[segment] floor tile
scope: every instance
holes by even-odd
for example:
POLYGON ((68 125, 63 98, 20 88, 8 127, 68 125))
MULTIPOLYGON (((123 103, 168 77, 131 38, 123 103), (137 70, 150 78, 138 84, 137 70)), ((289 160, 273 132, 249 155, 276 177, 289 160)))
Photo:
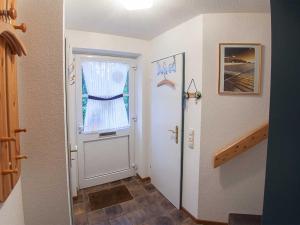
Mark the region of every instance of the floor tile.
POLYGON ((145 182, 135 176, 118 181, 80 190, 78 197, 73 203, 74 219, 74 225, 197 225, 189 216, 189 215, 175 208, 149 181, 145 182), (122 184, 126 186, 134 199, 99 210, 91 211, 88 195, 89 193, 93 193, 98 191, 115 187, 122 186, 122 184))
POLYGON ((144 189, 148 192, 153 192, 157 189, 154 187, 155 186, 150 183, 144 185, 144 189))
POLYGON ((160 216, 158 217, 153 220, 153 224, 151 225, 174 225, 174 223, 172 219, 170 217, 166 216, 160 216))
POLYGON ((174 205, 166 199, 163 199, 160 204, 163 209, 167 211, 170 211, 176 209, 174 205))
POLYGON ((167 213, 157 204, 148 204, 148 205, 143 207, 144 212, 145 211, 147 218, 148 219, 149 219, 159 216, 165 215, 167 213))
POLYGON ((105 208, 105 212, 108 218, 112 218, 120 216, 123 212, 123 210, 121 206, 119 205, 115 205, 107 208, 105 208))
POLYGON ((130 190, 130 194, 131 193, 133 197, 138 197, 146 195, 147 193, 144 188, 138 187, 140 188, 133 188, 130 190))
POLYGON ((89 223, 89 225, 111 225, 109 221, 107 220, 103 221, 102 221, 94 223, 89 223))
POLYGON ((184 222, 185 220, 189 218, 189 216, 185 212, 181 210, 176 209, 172 211, 171 210, 170 214, 172 218, 176 223, 176 224, 180 224, 184 222))
POLYGON ((134 180, 134 181, 127 183, 126 186, 127 186, 129 190, 131 190, 135 188, 141 188, 141 185, 138 181, 134 180))
POLYGON ((142 209, 138 209, 140 210, 137 210, 127 214, 127 216, 130 221, 133 225, 140 225, 144 223, 147 219, 147 216, 144 210, 142 209))
POLYGON ((108 221, 108 217, 103 209, 99 209, 101 210, 97 210, 89 212, 87 215, 89 223, 89 225, 97 225, 101 223, 109 223, 108 221))
POLYGON ((166 198, 161 194, 157 191, 153 191, 155 192, 148 193, 151 198, 155 200, 156 203, 159 203, 163 201, 164 200, 166 200, 166 198))
POLYGON ((152 198, 150 197, 152 196, 146 195, 142 196, 140 196, 135 198, 135 199, 139 205, 140 204, 141 206, 145 206, 145 207, 149 205, 157 203, 156 199, 152 198))
POLYGON ((84 212, 83 214, 74 215, 74 225, 89 225, 87 216, 84 212))
POLYGON ((141 208, 141 206, 134 200, 130 200, 132 201, 128 201, 120 204, 122 208, 124 213, 129 213, 137 210, 141 208))
POLYGON ((195 221, 190 218, 186 219, 182 224, 183 225, 200 225, 202 224, 197 224, 195 221))
POLYGON ((110 225, 133 225, 129 220, 127 217, 128 216, 119 216, 121 217, 117 217, 113 219, 112 219, 108 222, 110 222, 110 225))

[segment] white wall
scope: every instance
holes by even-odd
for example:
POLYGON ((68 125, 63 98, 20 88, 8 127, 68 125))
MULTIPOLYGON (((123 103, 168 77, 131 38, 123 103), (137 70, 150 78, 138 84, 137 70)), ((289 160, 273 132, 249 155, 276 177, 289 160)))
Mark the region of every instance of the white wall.
MULTIPOLYGON (((136 135, 135 158, 138 174, 142 177, 148 177, 148 161, 146 144, 147 142, 146 137, 148 136, 147 123, 148 125, 147 116, 147 109, 146 111, 147 104, 145 96, 147 96, 146 89, 147 91, 146 75, 148 70, 147 66, 149 61, 148 57, 150 44, 148 41, 137 39, 118 36, 112 35, 95 33, 72 30, 67 30, 67 37, 71 47, 73 48, 90 49, 110 52, 114 52, 125 55, 141 55, 137 58, 136 85, 136 111, 138 119, 136 125, 136 135)), ((74 136, 73 140, 75 140, 74 136)))
MULTIPOLYGON (((178 53, 182 52, 186 52, 186 83, 186 88, 193 77, 200 92, 202 88, 202 34, 202 16, 198 16, 158 36, 151 41, 151 61, 178 53)), ((200 154, 200 138, 201 112, 201 99, 196 105, 194 100, 189 100, 186 105, 185 115, 184 144, 183 180, 183 197, 182 201, 183 207, 196 217, 198 214, 199 168, 200 154), (194 149, 190 149, 187 145, 187 136, 189 128, 193 128, 195 132, 195 144, 194 149)))
POLYGON ((262 214, 264 186, 267 142, 265 141, 256 146, 250 151, 247 152, 218 168, 214 170, 212 161, 214 154, 221 148, 227 145, 268 121, 270 90, 271 41, 271 26, 269 14, 211 14, 203 16, 203 91, 202 108, 201 141, 200 174, 199 197, 199 218, 206 220, 227 221, 229 212, 262 214), (263 81, 262 96, 221 96, 217 94, 218 80, 218 45, 225 42, 228 43, 232 42, 247 43, 260 43, 264 46, 263 53, 263 69, 262 71, 263 81))
POLYGON ((64 67, 63 41, 64 36, 63 21, 63 1, 59 0, 45 0, 41 1, 31 0, 18 0, 19 12, 18 21, 27 23, 28 29, 27 33, 21 36, 28 51, 28 56, 21 58, 21 62, 19 68, 20 79, 19 83, 20 89, 19 93, 20 103, 20 117, 21 127, 27 128, 28 132, 22 136, 21 147, 24 154, 28 155, 29 159, 23 162, 22 181, 22 187, 24 207, 25 224, 30 225, 70 225, 69 208, 69 200, 68 195, 66 155, 65 146, 64 107, 64 85, 63 81, 64 67))
POLYGON ((0 204, 0 225, 24 225, 24 217, 23 208, 22 195, 21 184, 21 180, 19 180, 7 200, 2 204, 0 204))

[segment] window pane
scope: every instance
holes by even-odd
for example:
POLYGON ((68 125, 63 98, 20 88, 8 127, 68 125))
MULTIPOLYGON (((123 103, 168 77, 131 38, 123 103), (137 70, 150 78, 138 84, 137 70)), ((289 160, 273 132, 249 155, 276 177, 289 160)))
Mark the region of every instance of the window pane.
POLYGON ((106 62, 90 61, 82 63, 82 72, 83 76, 82 81, 82 109, 84 125, 84 132, 92 132, 106 130, 115 130, 129 126, 129 98, 128 94, 129 92, 128 79, 129 67, 127 64, 111 62, 106 62))

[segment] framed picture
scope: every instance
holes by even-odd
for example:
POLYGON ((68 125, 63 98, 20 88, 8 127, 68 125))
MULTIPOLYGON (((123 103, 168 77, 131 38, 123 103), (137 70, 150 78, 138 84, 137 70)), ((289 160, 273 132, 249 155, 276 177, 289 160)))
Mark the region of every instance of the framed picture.
POLYGON ((221 43, 219 46, 219 94, 244 94, 248 95, 255 94, 261 94, 261 63, 262 46, 259 44, 247 44, 221 43))

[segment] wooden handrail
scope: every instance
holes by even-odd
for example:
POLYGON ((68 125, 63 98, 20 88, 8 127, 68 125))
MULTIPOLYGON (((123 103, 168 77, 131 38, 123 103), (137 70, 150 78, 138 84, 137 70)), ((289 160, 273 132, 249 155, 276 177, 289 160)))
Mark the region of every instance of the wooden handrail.
POLYGON ((269 124, 266 124, 261 127, 253 131, 247 135, 237 141, 231 145, 224 148, 217 153, 214 158, 214 168, 215 168, 223 164, 241 154, 262 141, 268 137, 269 124))

